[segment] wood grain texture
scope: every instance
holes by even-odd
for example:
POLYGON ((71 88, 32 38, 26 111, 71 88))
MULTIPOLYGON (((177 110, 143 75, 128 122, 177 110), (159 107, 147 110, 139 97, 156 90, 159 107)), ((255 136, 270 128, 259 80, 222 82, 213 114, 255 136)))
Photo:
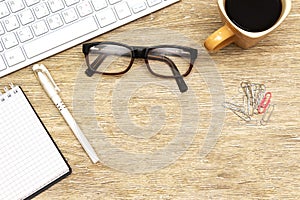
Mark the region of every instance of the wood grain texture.
MULTIPOLYGON (((293 1, 291 13, 278 29, 254 47, 247 50, 243 50, 233 44, 214 54, 209 55, 214 62, 219 74, 223 80, 226 98, 230 98, 238 94, 238 88, 241 81, 248 80, 258 83, 264 83, 273 94, 272 102, 276 107, 270 122, 267 126, 247 126, 238 123, 239 119, 232 112, 227 112, 221 135, 212 151, 205 158, 199 159, 199 152, 210 124, 210 114, 211 101, 207 86, 200 77, 192 76, 188 81, 188 85, 195 88, 195 93, 199 99, 200 119, 197 132, 192 143, 182 156, 169 165, 153 172, 137 174, 122 172, 100 163, 92 164, 59 113, 38 83, 29 67, 23 69, 0 79, 1 87, 10 82, 21 85, 39 115, 74 171, 70 176, 36 197, 36 199, 300 199, 300 91, 300 74, 300 1, 293 1)), ((219 15, 216 2, 207 0, 183 0, 176 4, 93 39, 90 41, 102 41, 114 37, 118 38, 124 32, 147 27, 168 29, 180 33, 201 47, 205 39, 222 25, 219 15)), ((69 109, 73 111, 73 95, 77 74, 83 62, 84 57, 81 51, 81 44, 40 62, 47 66, 62 91, 61 96, 69 109)), ((151 142, 144 144, 148 149, 144 149, 131 138, 127 139, 119 128, 113 124, 114 119, 109 106, 112 98, 110 90, 115 83, 113 78, 107 78, 102 84, 103 89, 96 94, 102 95, 98 103, 104 103, 103 115, 101 119, 112 142, 121 146, 129 151, 145 151, 155 149, 155 145, 165 145, 157 139, 165 141, 172 139, 172 134, 170 130, 162 137, 151 138, 151 142)), ((130 100, 133 118, 140 123, 147 122, 147 105, 163 104, 167 111, 177 116, 178 112, 177 104, 166 98, 164 92, 160 93, 154 90, 154 95, 150 97, 145 91, 130 100)), ((171 118, 168 122, 170 126, 176 126, 177 118, 171 118)), ((148 37, 146 32, 144 38, 148 37)))

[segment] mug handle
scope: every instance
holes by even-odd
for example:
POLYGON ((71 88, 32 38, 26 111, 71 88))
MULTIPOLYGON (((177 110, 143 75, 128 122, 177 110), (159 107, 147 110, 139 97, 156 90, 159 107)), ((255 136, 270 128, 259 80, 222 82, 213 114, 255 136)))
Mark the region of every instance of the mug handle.
POLYGON ((225 24, 224 26, 220 28, 208 37, 204 43, 205 48, 210 52, 215 52, 232 43, 233 41, 234 43, 234 37, 235 35, 233 31, 225 24))

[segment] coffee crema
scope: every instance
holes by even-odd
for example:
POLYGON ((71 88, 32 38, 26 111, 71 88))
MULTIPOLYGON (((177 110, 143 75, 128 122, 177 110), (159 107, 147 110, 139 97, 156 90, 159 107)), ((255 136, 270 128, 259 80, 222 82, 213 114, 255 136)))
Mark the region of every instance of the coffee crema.
POLYGON ((281 0, 225 0, 225 7, 226 13, 233 23, 243 30, 250 32, 259 32, 264 31, 272 27, 276 23, 280 16, 282 11, 282 5, 281 0))

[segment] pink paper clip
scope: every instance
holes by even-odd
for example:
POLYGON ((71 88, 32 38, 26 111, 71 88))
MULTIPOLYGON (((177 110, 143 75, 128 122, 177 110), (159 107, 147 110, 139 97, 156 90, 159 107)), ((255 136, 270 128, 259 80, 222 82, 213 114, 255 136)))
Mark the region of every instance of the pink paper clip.
POLYGON ((272 96, 271 92, 267 92, 262 100, 259 105, 257 109, 259 114, 265 113, 267 108, 268 108, 269 105, 271 100, 272 96))

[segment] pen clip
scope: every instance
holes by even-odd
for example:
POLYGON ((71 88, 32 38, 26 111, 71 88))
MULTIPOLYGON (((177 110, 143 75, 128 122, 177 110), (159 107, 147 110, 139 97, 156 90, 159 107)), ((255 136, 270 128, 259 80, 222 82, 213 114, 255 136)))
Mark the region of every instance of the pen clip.
POLYGON ((50 81, 53 85, 55 90, 59 92, 60 92, 60 90, 58 86, 56 84, 47 68, 42 64, 41 65, 35 64, 32 69, 33 69, 33 70, 36 74, 38 70, 39 70, 47 76, 50 81))

